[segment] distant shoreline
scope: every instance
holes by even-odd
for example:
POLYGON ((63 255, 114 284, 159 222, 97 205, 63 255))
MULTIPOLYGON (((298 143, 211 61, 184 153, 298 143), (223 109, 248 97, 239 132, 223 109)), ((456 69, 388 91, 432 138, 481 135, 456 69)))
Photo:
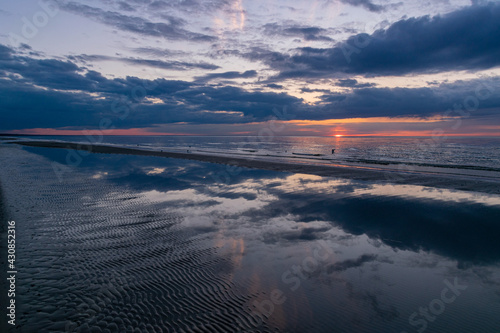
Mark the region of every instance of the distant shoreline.
POLYGON ((496 194, 500 194, 500 178, 495 177, 473 176, 421 171, 400 171, 392 169, 377 168, 376 166, 357 166, 336 164, 330 165, 317 165, 281 162, 282 161, 269 161, 261 159, 234 157, 210 155, 193 152, 168 152, 113 146, 102 144, 97 145, 82 143, 47 141, 16 141, 10 143, 26 146, 90 151, 94 153, 113 154, 122 154, 144 156, 151 156, 192 160, 250 168, 294 173, 311 174, 320 176, 346 178, 356 180, 385 183, 417 185, 457 190, 496 194))

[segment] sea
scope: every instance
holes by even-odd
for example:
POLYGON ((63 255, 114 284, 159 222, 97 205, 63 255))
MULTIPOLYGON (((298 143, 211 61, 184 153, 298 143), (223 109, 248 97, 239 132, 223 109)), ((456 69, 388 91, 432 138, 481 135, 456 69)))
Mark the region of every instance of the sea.
POLYGON ((322 163, 326 160, 332 162, 343 162, 377 164, 403 164, 423 166, 476 170, 500 171, 500 137, 447 137, 443 136, 427 137, 347 137, 271 136, 114 136, 34 136, 30 138, 36 139, 108 144, 147 149, 171 151, 187 151, 199 153, 212 153, 259 156, 298 157, 310 158, 322 163))

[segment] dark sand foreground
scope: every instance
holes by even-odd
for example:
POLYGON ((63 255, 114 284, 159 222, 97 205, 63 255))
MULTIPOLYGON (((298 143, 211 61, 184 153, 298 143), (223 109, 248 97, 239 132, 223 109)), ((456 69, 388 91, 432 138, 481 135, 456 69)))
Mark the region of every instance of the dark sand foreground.
POLYGON ((344 178, 356 180, 384 183, 416 185, 435 187, 439 188, 495 194, 500 193, 500 173, 494 172, 475 174, 464 174, 450 173, 446 170, 425 170, 413 168, 409 171, 371 166, 357 166, 336 164, 328 165, 315 165, 303 163, 293 163, 286 161, 274 161, 258 159, 251 157, 247 158, 209 155, 200 153, 186 152, 187 153, 157 151, 135 148, 118 147, 110 145, 47 141, 17 141, 13 144, 36 147, 56 148, 80 150, 96 153, 115 154, 127 154, 143 156, 154 156, 193 160, 251 168, 297 173, 344 178))
MULTIPOLYGON (((427 332, 474 332, 497 333, 500 326, 500 250, 499 237, 500 195, 409 185, 384 184, 384 172, 339 167, 335 168, 241 160, 191 154, 177 154, 99 146, 85 148, 113 154, 82 154, 82 160, 59 177, 53 167, 65 162, 70 150, 0 144, 0 180, 7 217, 16 221, 17 313, 16 327, 4 332, 301 332, 332 333, 413 332, 427 325, 427 332), (432 322, 419 315, 417 325, 410 318, 420 308, 435 304, 449 282, 463 286, 461 292, 432 322), (262 164, 269 168, 321 172, 379 179, 374 182, 263 170, 262 164), (255 167, 243 168, 228 181, 214 179, 210 176, 229 169, 224 165, 200 162, 193 159, 255 167), (163 157, 138 156, 153 154, 163 157), (165 158, 173 156, 192 159, 165 158)), ((418 175, 431 183, 434 176, 418 175)))
MULTIPOLYGON (((2 332, 228 332, 252 332, 257 325, 252 323, 252 318, 246 304, 253 297, 242 294, 226 275, 231 264, 216 255, 217 248, 204 245, 198 236, 178 228, 181 215, 165 212, 165 205, 150 203, 125 188, 100 181, 78 171, 65 175, 64 182, 60 183, 47 160, 18 148, 0 146, 0 178, 6 206, 16 222, 17 311, 16 326, 2 332)), ((258 331, 267 332, 267 326, 258 324, 258 331)))

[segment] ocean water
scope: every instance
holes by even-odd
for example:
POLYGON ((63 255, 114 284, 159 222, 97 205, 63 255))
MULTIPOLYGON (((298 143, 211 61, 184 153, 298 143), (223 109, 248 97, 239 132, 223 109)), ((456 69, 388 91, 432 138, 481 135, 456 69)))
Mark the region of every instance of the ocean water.
POLYGON ((39 139, 49 139, 66 141, 107 143, 159 150, 184 151, 246 155, 292 157, 309 156, 320 161, 361 163, 380 164, 411 164, 425 166, 438 166, 442 167, 500 171, 500 138, 490 137, 351 137, 294 137, 220 136, 103 136, 99 137, 71 136, 55 136, 53 137, 32 137, 39 139), (336 153, 331 155, 334 148, 336 153))

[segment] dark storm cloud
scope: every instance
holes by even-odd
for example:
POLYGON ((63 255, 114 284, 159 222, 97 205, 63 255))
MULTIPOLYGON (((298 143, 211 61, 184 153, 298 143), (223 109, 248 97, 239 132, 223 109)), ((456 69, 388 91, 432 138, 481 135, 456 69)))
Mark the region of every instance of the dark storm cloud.
POLYGON ((247 70, 249 71, 242 72, 232 71, 221 73, 213 73, 209 74, 199 77, 196 78, 198 82, 206 82, 215 79, 228 79, 249 78, 253 78, 257 76, 257 72, 254 70, 247 70))
POLYGON ((219 66, 212 64, 204 62, 193 62, 171 61, 154 60, 148 59, 126 58, 115 57, 100 55, 81 55, 77 56, 71 56, 67 58, 74 60, 78 60, 86 62, 89 61, 117 61, 133 65, 142 66, 146 66, 156 68, 175 70, 187 70, 197 68, 209 70, 214 70, 219 68, 219 66))
MULTIPOLYGON (((479 113, 479 109, 491 109, 500 107, 500 97, 497 92, 500 91, 500 80, 495 77, 490 79, 481 79, 442 85, 431 88, 358 88, 346 93, 329 93, 320 97, 326 106, 315 108, 315 112, 303 117, 307 119, 319 119, 361 117, 388 117, 409 116, 426 117, 437 114, 443 114, 448 110, 454 110, 456 105, 462 105, 462 108, 477 109, 468 113, 479 113), (481 101, 477 96, 483 97, 481 101)), ((460 112, 454 112, 453 115, 458 116, 460 112)))
MULTIPOLYGON (((110 79, 97 72, 81 67, 70 61, 31 58, 0 44, 0 108, 2 115, 1 130, 7 130, 38 127, 53 127, 76 126, 97 128, 101 118, 117 119, 116 107, 129 109, 126 119, 120 119, 115 125, 120 128, 148 127, 160 124, 179 122, 224 124, 229 123, 244 123, 269 120, 276 116, 273 110, 287 108, 294 119, 311 119, 316 120, 361 117, 387 117, 410 116, 425 117, 443 113, 457 104, 463 103, 467 97, 480 96, 476 110, 471 113, 471 117, 495 113, 500 106, 500 79, 496 78, 455 82, 426 88, 358 88, 358 82, 344 80, 342 84, 356 87, 341 93, 303 88, 305 92, 322 92, 321 102, 315 105, 307 104, 299 98, 283 93, 252 91, 233 86, 210 86, 198 81, 192 82, 160 79, 149 80, 132 77, 110 79)), ((219 78, 254 77, 255 73, 250 71, 241 73, 217 73, 219 78)))
MULTIPOLYGON (((106 117, 117 118, 113 110, 118 106, 130 109, 132 105, 135 111, 118 123, 124 128, 150 126, 154 124, 177 122, 212 123, 243 123, 252 121, 269 119, 274 115, 274 108, 282 109, 285 105, 292 109, 300 106, 301 100, 283 93, 250 92, 236 87, 210 87, 190 82, 160 79, 148 80, 132 77, 109 79, 94 71, 89 71, 79 67, 72 62, 53 59, 35 59, 23 56, 16 56, 12 49, 2 46, 0 50, 0 76, 5 80, 1 80, 0 103, 4 121, 0 125, 2 130, 36 127, 98 126, 99 120, 106 117), (163 104, 157 105, 149 101, 146 97, 162 99, 163 104)), ((254 76, 253 71, 244 76, 254 76)))
POLYGON ((86 94, 80 93, 67 93, 51 90, 47 91, 28 85, 0 80, 0 107, 2 115, 2 122, 0 125, 0 130, 9 130, 27 128, 53 128, 78 125, 87 126, 98 124, 100 119, 99 114, 104 108, 103 102, 89 98, 86 94))
POLYGON ((273 109, 277 108, 281 110, 284 106, 294 109, 301 106, 302 100, 284 93, 258 92, 249 92, 240 88, 229 86, 221 87, 217 88, 204 86, 200 86, 182 91, 176 94, 176 96, 196 105, 202 106, 203 110, 212 111, 234 111, 241 112, 246 116, 262 120, 274 116, 273 109))
POLYGON ((180 89, 189 84, 185 82, 157 82, 158 87, 154 87, 154 82, 144 82, 154 89, 145 89, 138 78, 129 78, 120 81, 106 80, 96 84, 95 91, 105 91, 99 94, 100 98, 90 95, 85 92, 67 92, 55 90, 46 91, 20 82, 9 82, 0 79, 0 106, 2 110, 2 122, 0 126, 0 130, 9 130, 25 128, 56 128, 63 127, 86 128, 98 128, 101 119, 108 118, 113 120, 113 125, 122 128, 148 127, 160 123, 188 122, 199 123, 224 123, 247 122, 256 119, 265 118, 272 114, 272 108, 278 106, 278 101, 271 105, 272 97, 266 102, 260 102, 256 101, 259 97, 246 96, 245 93, 236 88, 232 90, 233 100, 225 96, 224 92, 212 91, 214 95, 222 95, 217 98, 204 98, 203 92, 199 90, 190 94, 179 94, 180 89), (145 91, 147 96, 165 99, 165 103, 160 105, 149 103, 140 97, 134 98, 134 91, 145 91), (227 114, 220 112, 225 110, 232 112, 227 114), (231 113, 239 110, 240 114, 231 113), (248 117, 242 116, 244 112, 248 117), (137 80, 137 85, 132 84, 137 80))
POLYGON ((162 37, 167 39, 203 42, 211 42, 216 40, 215 37, 197 33, 191 32, 182 28, 186 21, 176 17, 163 15, 161 19, 165 22, 152 22, 141 17, 124 15, 117 12, 108 11, 98 8, 72 2, 60 4, 60 8, 71 13, 84 16, 96 21, 113 27, 121 30, 135 33, 147 36, 162 37))
POLYGON ((32 83, 38 86, 55 89, 72 90, 91 90, 92 82, 82 75, 81 70, 77 65, 69 61, 62 61, 54 59, 35 59, 27 57, 15 57, 10 61, 1 63, 2 67, 12 73, 17 73, 23 77, 16 79, 20 82, 32 83))
POLYGON ((270 23, 263 26, 263 30, 266 35, 273 36, 281 36, 296 37, 300 37, 307 41, 334 41, 329 37, 324 35, 328 31, 322 28, 311 26, 285 25, 281 25, 277 23, 270 23))
MULTIPOLYGON (((307 77, 322 77, 342 73, 371 76, 386 75, 403 75, 409 73, 431 73, 461 70, 478 70, 492 68, 500 65, 500 3, 490 3, 483 6, 470 6, 443 16, 411 18, 398 21, 385 30, 378 30, 371 35, 361 34, 353 36, 331 48, 301 48, 297 54, 291 56, 260 52, 261 59, 273 68, 281 71, 280 78, 307 77)), ((258 58, 259 53, 254 50, 247 57, 258 58)))
POLYGON ((13 52, 13 50, 1 44, 0 45, 0 60, 5 60, 10 59, 13 52))

